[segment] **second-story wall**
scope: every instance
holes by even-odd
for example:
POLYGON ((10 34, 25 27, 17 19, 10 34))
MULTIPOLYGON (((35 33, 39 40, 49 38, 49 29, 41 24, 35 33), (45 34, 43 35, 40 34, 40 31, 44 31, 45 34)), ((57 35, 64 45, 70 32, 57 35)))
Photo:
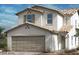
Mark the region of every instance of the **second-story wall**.
POLYGON ((24 15, 18 15, 18 25, 19 25, 24 23, 24 15))
POLYGON ((57 29, 56 27, 57 31, 59 31, 63 25, 64 20, 63 22, 64 19, 62 18, 64 17, 58 14, 57 15, 57 27, 56 25, 57 29))
MULTIPOLYGON (((42 15, 40 14, 34 14, 35 16, 35 23, 34 24, 41 26, 42 24, 42 15)), ((28 18, 24 19, 24 15, 28 15, 26 14, 22 15, 24 14, 20 15, 18 15, 18 25, 25 23, 24 22, 25 19, 27 23, 27 19, 28 18)))
POLYGON ((75 28, 77 28, 79 23, 79 16, 77 11, 71 18, 71 25, 75 28))
POLYGON ((44 14, 43 13, 41 22, 42 24, 40 25, 50 30, 56 29, 57 25, 57 14, 58 13, 55 12, 51 13, 44 14), (47 16, 48 14, 52 14, 52 24, 48 24, 47 21, 47 16))
POLYGON ((35 23, 36 25, 41 26, 42 25, 41 21, 42 19, 42 15, 40 14, 35 14, 35 23))
MULTIPOLYGON (((52 22, 52 24, 51 25, 47 24, 47 14, 35 14, 35 23, 33 23, 39 26, 45 27, 52 30, 55 26, 56 28, 56 22, 57 24, 56 20, 57 22, 57 13, 53 12, 55 13, 50 13, 53 14, 52 19, 53 17, 52 22)), ((25 23, 24 22, 24 15, 28 15, 26 14, 22 14, 18 15, 18 25, 25 23)), ((27 21, 27 18, 26 19, 27 21)))
MULTIPOLYGON (((50 12, 50 11, 47 12, 46 10, 46 13, 42 14, 32 13, 30 13, 35 15, 35 23, 32 23, 38 26, 41 26, 50 30, 58 30, 56 31, 60 30, 61 26, 62 28, 63 22, 63 16, 62 16, 55 11, 50 12), (48 14, 52 14, 52 24, 48 24, 47 21, 47 16, 48 14)), ((18 15, 18 25, 25 23, 24 22, 24 18, 25 20, 24 15, 28 15, 27 14, 26 12, 23 13, 18 15)), ((26 19, 27 21, 27 18, 26 19)))

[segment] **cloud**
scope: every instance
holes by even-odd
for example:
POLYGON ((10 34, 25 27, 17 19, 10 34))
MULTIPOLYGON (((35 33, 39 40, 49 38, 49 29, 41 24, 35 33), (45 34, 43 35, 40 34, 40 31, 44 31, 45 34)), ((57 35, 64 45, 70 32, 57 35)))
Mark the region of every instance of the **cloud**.
POLYGON ((72 8, 79 8, 79 4, 74 4, 76 5, 70 4, 0 4, 0 26, 2 26, 6 28, 8 28, 17 24, 18 17, 14 14, 16 13, 30 7, 34 5, 38 5, 47 7, 53 9, 59 9, 72 8))
POLYGON ((42 6, 53 9, 59 9, 57 5, 56 7, 55 4, 34 4, 37 5, 42 6))
POLYGON ((26 8, 26 7, 30 7, 31 5, 32 4, 26 5, 28 4, 0 4, 0 26, 2 26, 6 28, 8 28, 17 24, 18 17, 14 14, 16 13, 26 8))
MULTIPOLYGON (((0 25, 6 28, 8 28, 17 24, 18 17, 14 14, 20 11, 30 7, 34 5, 35 4, 1 4, 0 7, 0 25)), ((40 6, 45 6, 50 8, 57 9, 59 7, 49 4, 43 4, 40 6)))
POLYGON ((56 7, 54 4, 45 4, 47 5, 43 5, 49 8, 55 9, 59 9, 57 5, 56 7))
POLYGON ((0 26, 2 26, 6 28, 8 28, 12 26, 17 24, 17 20, 18 20, 17 16, 8 14, 2 13, 0 13, 0 26))
POLYGON ((6 7, 5 12, 11 14, 12 13, 16 13, 17 11, 15 9, 11 8, 7 8, 6 7))
POLYGON ((16 23, 5 19, 3 19, 2 18, 1 23, 6 24, 14 25, 16 23))
POLYGON ((5 19, 12 20, 16 20, 17 16, 13 14, 10 14, 0 13, 0 19, 5 19))
POLYGON ((0 6, 0 11, 1 13, 12 14, 13 12, 13 14, 17 12, 18 11, 14 8, 6 6, 0 6))

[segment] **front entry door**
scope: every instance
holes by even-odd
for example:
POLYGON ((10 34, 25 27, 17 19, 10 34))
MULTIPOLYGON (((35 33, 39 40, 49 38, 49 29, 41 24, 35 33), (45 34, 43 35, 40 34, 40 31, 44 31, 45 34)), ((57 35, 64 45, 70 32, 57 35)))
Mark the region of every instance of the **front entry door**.
POLYGON ((65 49, 65 37, 63 36, 61 36, 61 48, 62 50, 65 49))

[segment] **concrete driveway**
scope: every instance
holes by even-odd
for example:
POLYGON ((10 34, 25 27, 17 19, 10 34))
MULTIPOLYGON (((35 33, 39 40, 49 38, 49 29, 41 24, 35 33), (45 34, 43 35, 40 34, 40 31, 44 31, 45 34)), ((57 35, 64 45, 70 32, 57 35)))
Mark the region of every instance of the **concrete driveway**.
POLYGON ((38 55, 42 54, 42 52, 0 52, 0 55, 38 55))

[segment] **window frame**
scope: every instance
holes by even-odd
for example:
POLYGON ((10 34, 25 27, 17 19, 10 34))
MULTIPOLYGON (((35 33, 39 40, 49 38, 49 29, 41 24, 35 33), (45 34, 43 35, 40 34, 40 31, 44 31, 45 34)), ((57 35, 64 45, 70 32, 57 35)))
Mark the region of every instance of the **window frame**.
POLYGON ((72 35, 71 37, 71 44, 73 47, 73 41, 74 37, 72 35))
POLYGON ((76 47, 76 42, 77 38, 75 36, 75 45, 76 47))
POLYGON ((48 25, 52 25, 53 23, 53 14, 51 13, 49 14, 47 14, 47 23, 48 25), (50 16, 51 14, 51 18, 50 16), (50 19, 52 20, 49 20, 50 19), (50 21, 51 21, 51 22, 50 23, 50 21))
POLYGON ((35 14, 27 14, 26 17, 27 22, 35 23, 35 14), (30 17, 32 18, 28 18, 28 16, 30 17))
POLYGON ((75 28, 77 28, 77 20, 75 20, 75 28))

